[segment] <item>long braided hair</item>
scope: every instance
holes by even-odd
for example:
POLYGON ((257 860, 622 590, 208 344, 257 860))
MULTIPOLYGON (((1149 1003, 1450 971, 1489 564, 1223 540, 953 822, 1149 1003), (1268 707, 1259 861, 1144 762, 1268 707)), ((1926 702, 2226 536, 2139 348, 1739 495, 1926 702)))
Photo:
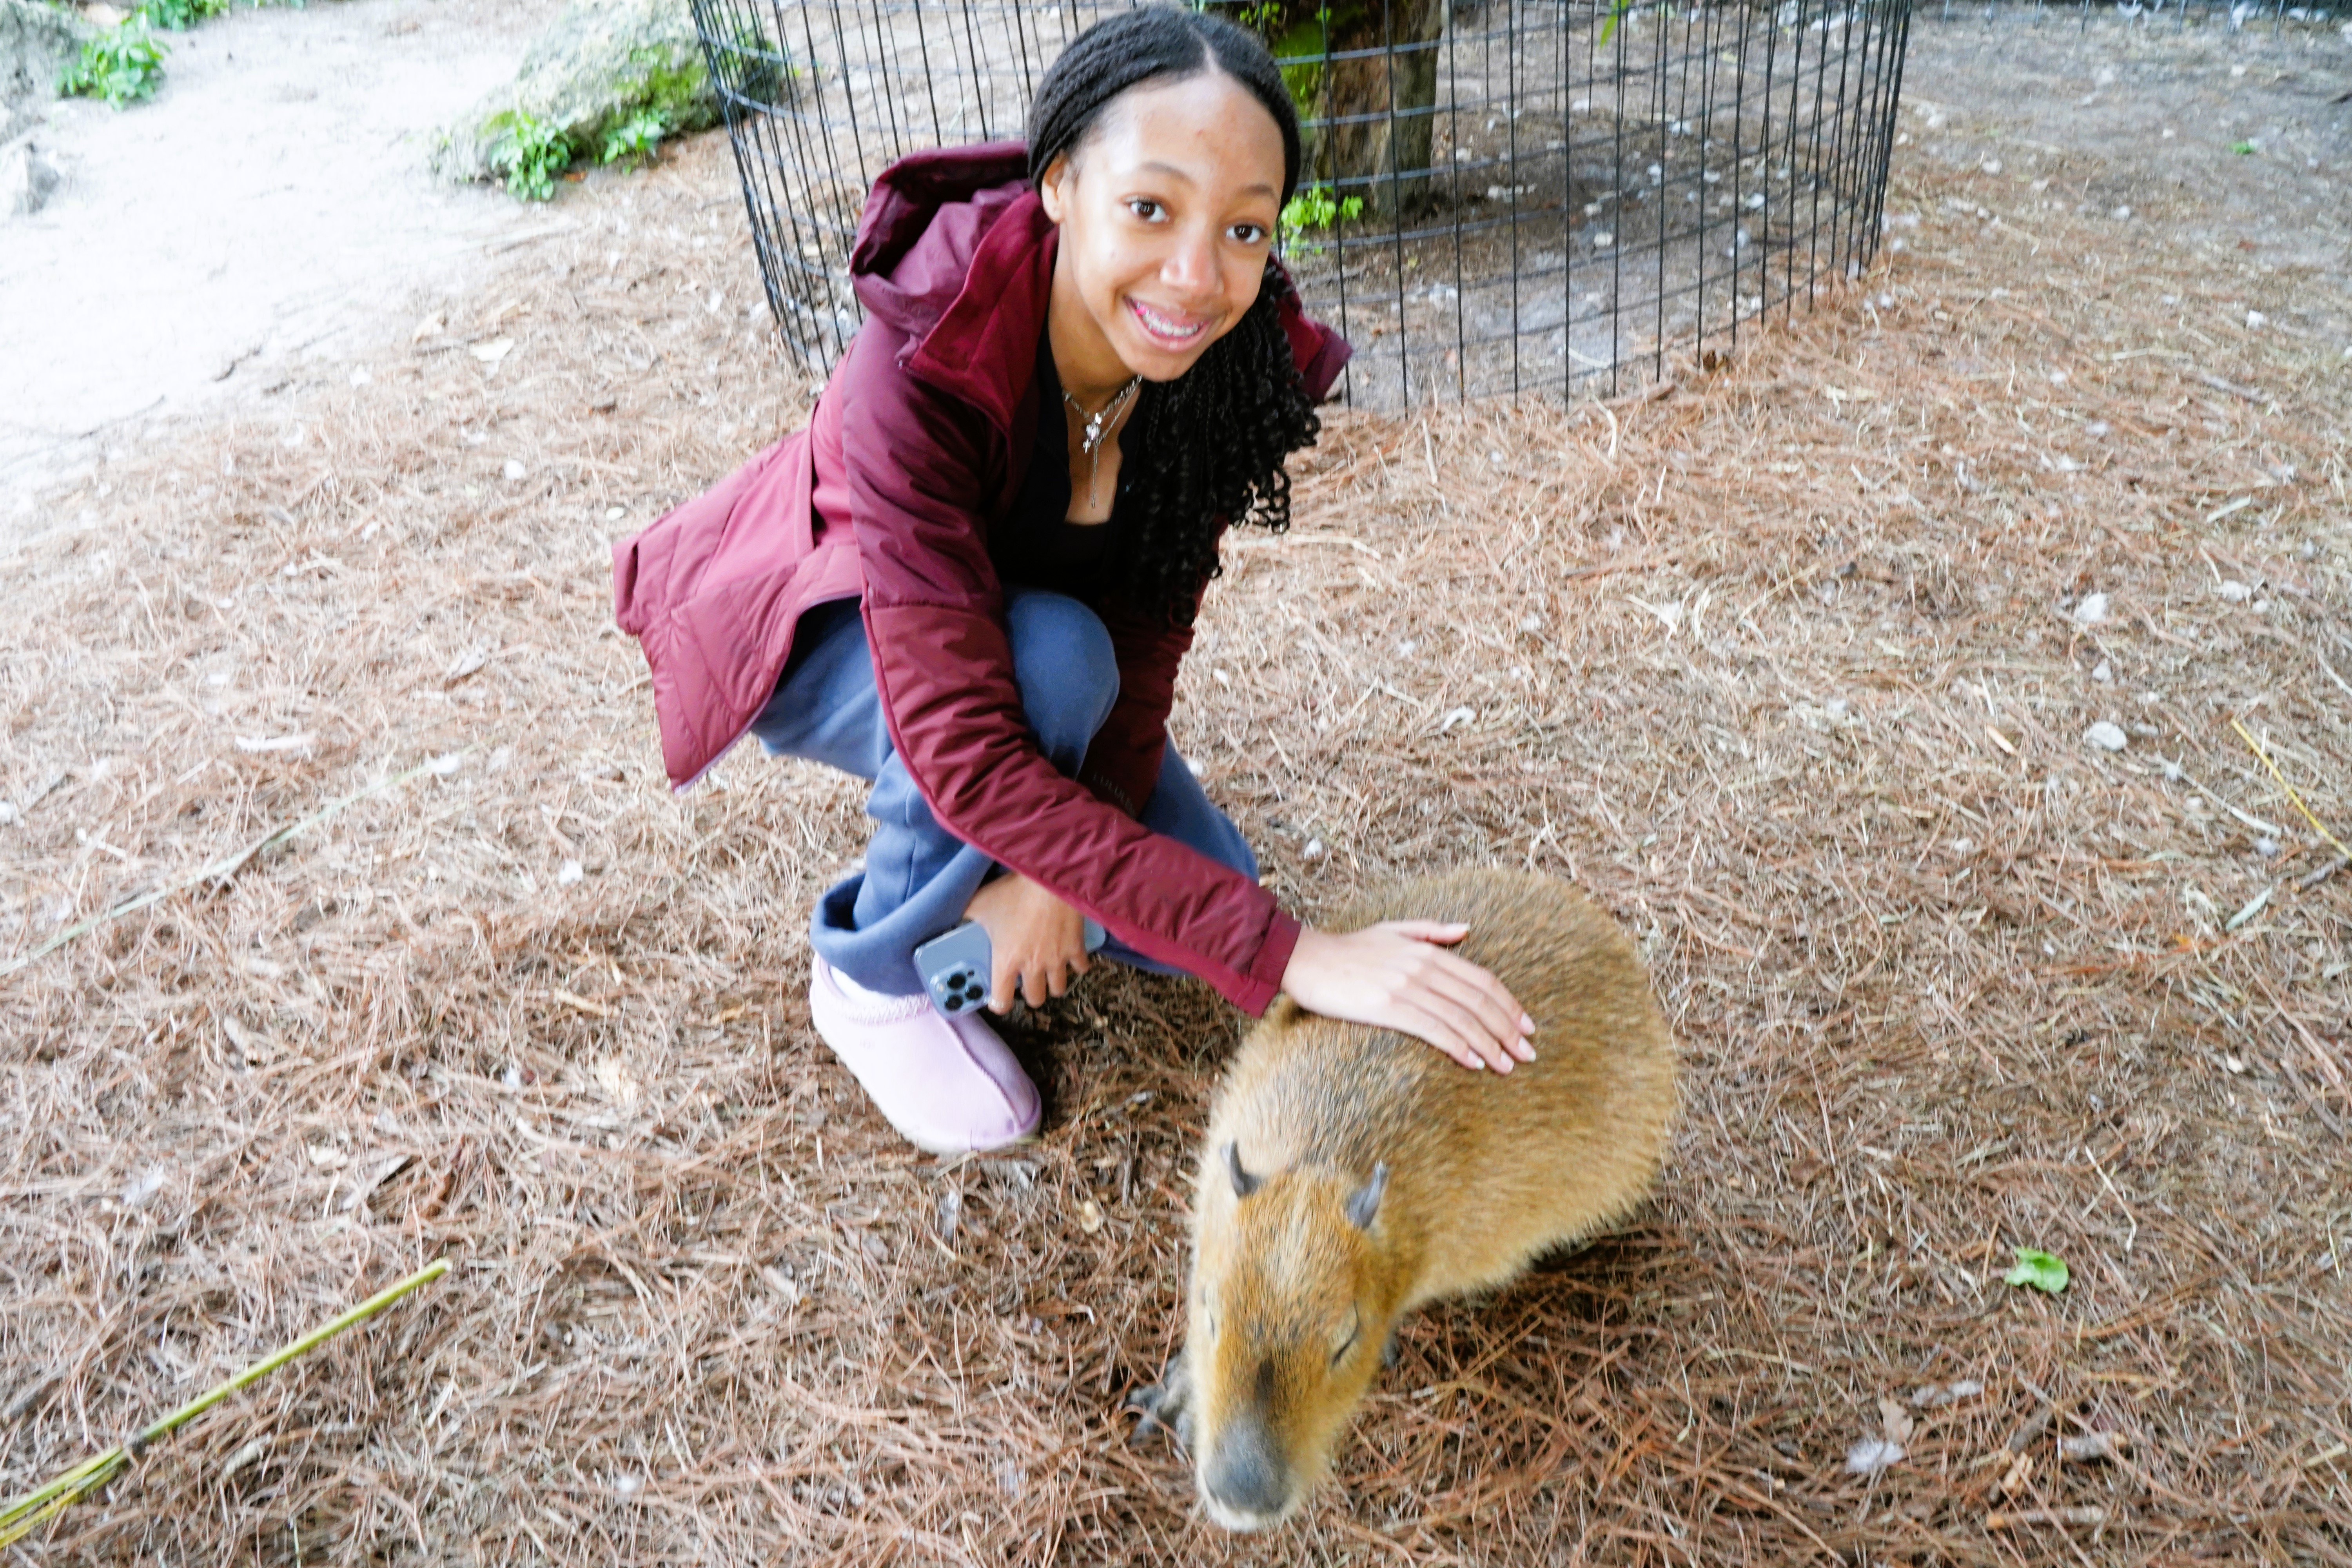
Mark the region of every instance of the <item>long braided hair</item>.
MULTIPOLYGON (((1142 438, 1127 505, 1132 511, 1111 567, 1118 589, 1135 608, 1176 626, 1190 623, 1202 588, 1221 570, 1216 540, 1224 521, 1283 531, 1290 521, 1290 488, 1285 459, 1317 438, 1320 424, 1298 374, 1280 318, 1281 301, 1293 291, 1286 275, 1269 257, 1264 282, 1251 309, 1178 380, 1143 384, 1131 422, 1142 438)), ((1259 100, 1276 121, 1285 147, 1284 203, 1294 194, 1302 155, 1296 112, 1276 62, 1256 37, 1220 16, 1153 5, 1118 15, 1087 29, 1060 55, 1041 83, 1027 120, 1031 179, 1041 184, 1054 160, 1078 146, 1113 100, 1136 86, 1221 70, 1259 100)))

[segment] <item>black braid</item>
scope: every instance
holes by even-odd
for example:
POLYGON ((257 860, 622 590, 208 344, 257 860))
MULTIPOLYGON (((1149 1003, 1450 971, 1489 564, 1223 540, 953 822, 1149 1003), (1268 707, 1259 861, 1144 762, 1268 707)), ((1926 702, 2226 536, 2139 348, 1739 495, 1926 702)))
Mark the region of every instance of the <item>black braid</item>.
POLYGON ((1223 520, 1282 531, 1290 523, 1290 481, 1285 463, 1288 454, 1314 443, 1320 428, 1279 319, 1279 300, 1291 291, 1287 279, 1270 261, 1257 299, 1234 328, 1211 346, 1187 374, 1172 383, 1145 384, 1134 416, 1141 435, 1141 463, 1126 502, 1133 513, 1122 533, 1118 568, 1121 590, 1134 605, 1176 625, 1189 623, 1204 584, 1221 572, 1217 533, 1223 520))
MULTIPOLYGON (((1121 591, 1135 608, 1177 626, 1190 623, 1202 587, 1220 572, 1217 536, 1226 521, 1283 531, 1290 521, 1290 485, 1284 461, 1319 435, 1319 422, 1298 374, 1278 313, 1290 282, 1270 259, 1257 299, 1240 321, 1172 384, 1145 384, 1131 422, 1142 439, 1126 477, 1133 490, 1124 504, 1132 510, 1114 567, 1121 591)), ((1027 126, 1031 175, 1040 183, 1054 160, 1079 145, 1112 99, 1140 84, 1220 70, 1253 94, 1276 121, 1285 150, 1284 203, 1295 192, 1301 155, 1297 115, 1277 67, 1255 36, 1213 15, 1153 5, 1118 15, 1087 30, 1055 61, 1033 101, 1027 126)))

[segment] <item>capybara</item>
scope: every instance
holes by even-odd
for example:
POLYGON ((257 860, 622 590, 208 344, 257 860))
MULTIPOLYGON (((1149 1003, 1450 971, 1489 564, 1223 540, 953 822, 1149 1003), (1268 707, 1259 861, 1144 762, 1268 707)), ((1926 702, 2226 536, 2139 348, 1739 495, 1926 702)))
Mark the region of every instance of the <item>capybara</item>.
POLYGON ((1381 1363, 1399 1319, 1422 1302, 1503 1285, 1544 1252, 1591 1235, 1627 1214, 1652 1184, 1676 1102, 1675 1047, 1632 942, 1609 915, 1566 882, 1529 873, 1471 869, 1383 889, 1338 917, 1334 930, 1404 918, 1469 923, 1458 952, 1496 974, 1535 1022, 1536 1058, 1506 1074, 1465 1069, 1421 1040, 1307 1014, 1282 997, 1247 1037, 1216 1095, 1196 1184, 1186 1342, 1160 1384, 1136 1395, 1150 1425, 1167 1423, 1189 1449, 1209 1515, 1227 1529, 1263 1529, 1285 1520, 1322 1479, 1338 1440, 1381 1363))

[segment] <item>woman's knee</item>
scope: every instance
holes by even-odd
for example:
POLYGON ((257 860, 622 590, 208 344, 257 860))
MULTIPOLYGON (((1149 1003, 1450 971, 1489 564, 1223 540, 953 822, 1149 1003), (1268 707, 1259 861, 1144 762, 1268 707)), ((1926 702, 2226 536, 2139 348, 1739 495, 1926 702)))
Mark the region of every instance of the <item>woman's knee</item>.
POLYGON ((1008 595, 1005 617, 1015 679, 1030 725, 1048 752, 1069 750, 1072 767, 1109 714, 1119 691, 1115 647, 1099 616, 1084 604, 1059 594, 1027 589, 1008 595))

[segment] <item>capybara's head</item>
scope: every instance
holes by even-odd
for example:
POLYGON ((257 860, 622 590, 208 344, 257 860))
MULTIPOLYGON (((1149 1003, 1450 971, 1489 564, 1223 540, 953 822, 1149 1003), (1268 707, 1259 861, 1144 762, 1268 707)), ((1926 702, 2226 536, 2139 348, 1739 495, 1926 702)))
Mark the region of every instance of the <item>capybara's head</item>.
POLYGON ((1204 1174, 1200 1238, 1192 1285, 1188 1341, 1196 1482, 1212 1519, 1230 1530, 1258 1530, 1282 1522, 1322 1479, 1339 1435, 1380 1365, 1396 1306, 1383 1292, 1376 1227, 1389 1173, 1385 1164, 1362 1173, 1312 1167, 1253 1173, 1230 1142, 1204 1174))

